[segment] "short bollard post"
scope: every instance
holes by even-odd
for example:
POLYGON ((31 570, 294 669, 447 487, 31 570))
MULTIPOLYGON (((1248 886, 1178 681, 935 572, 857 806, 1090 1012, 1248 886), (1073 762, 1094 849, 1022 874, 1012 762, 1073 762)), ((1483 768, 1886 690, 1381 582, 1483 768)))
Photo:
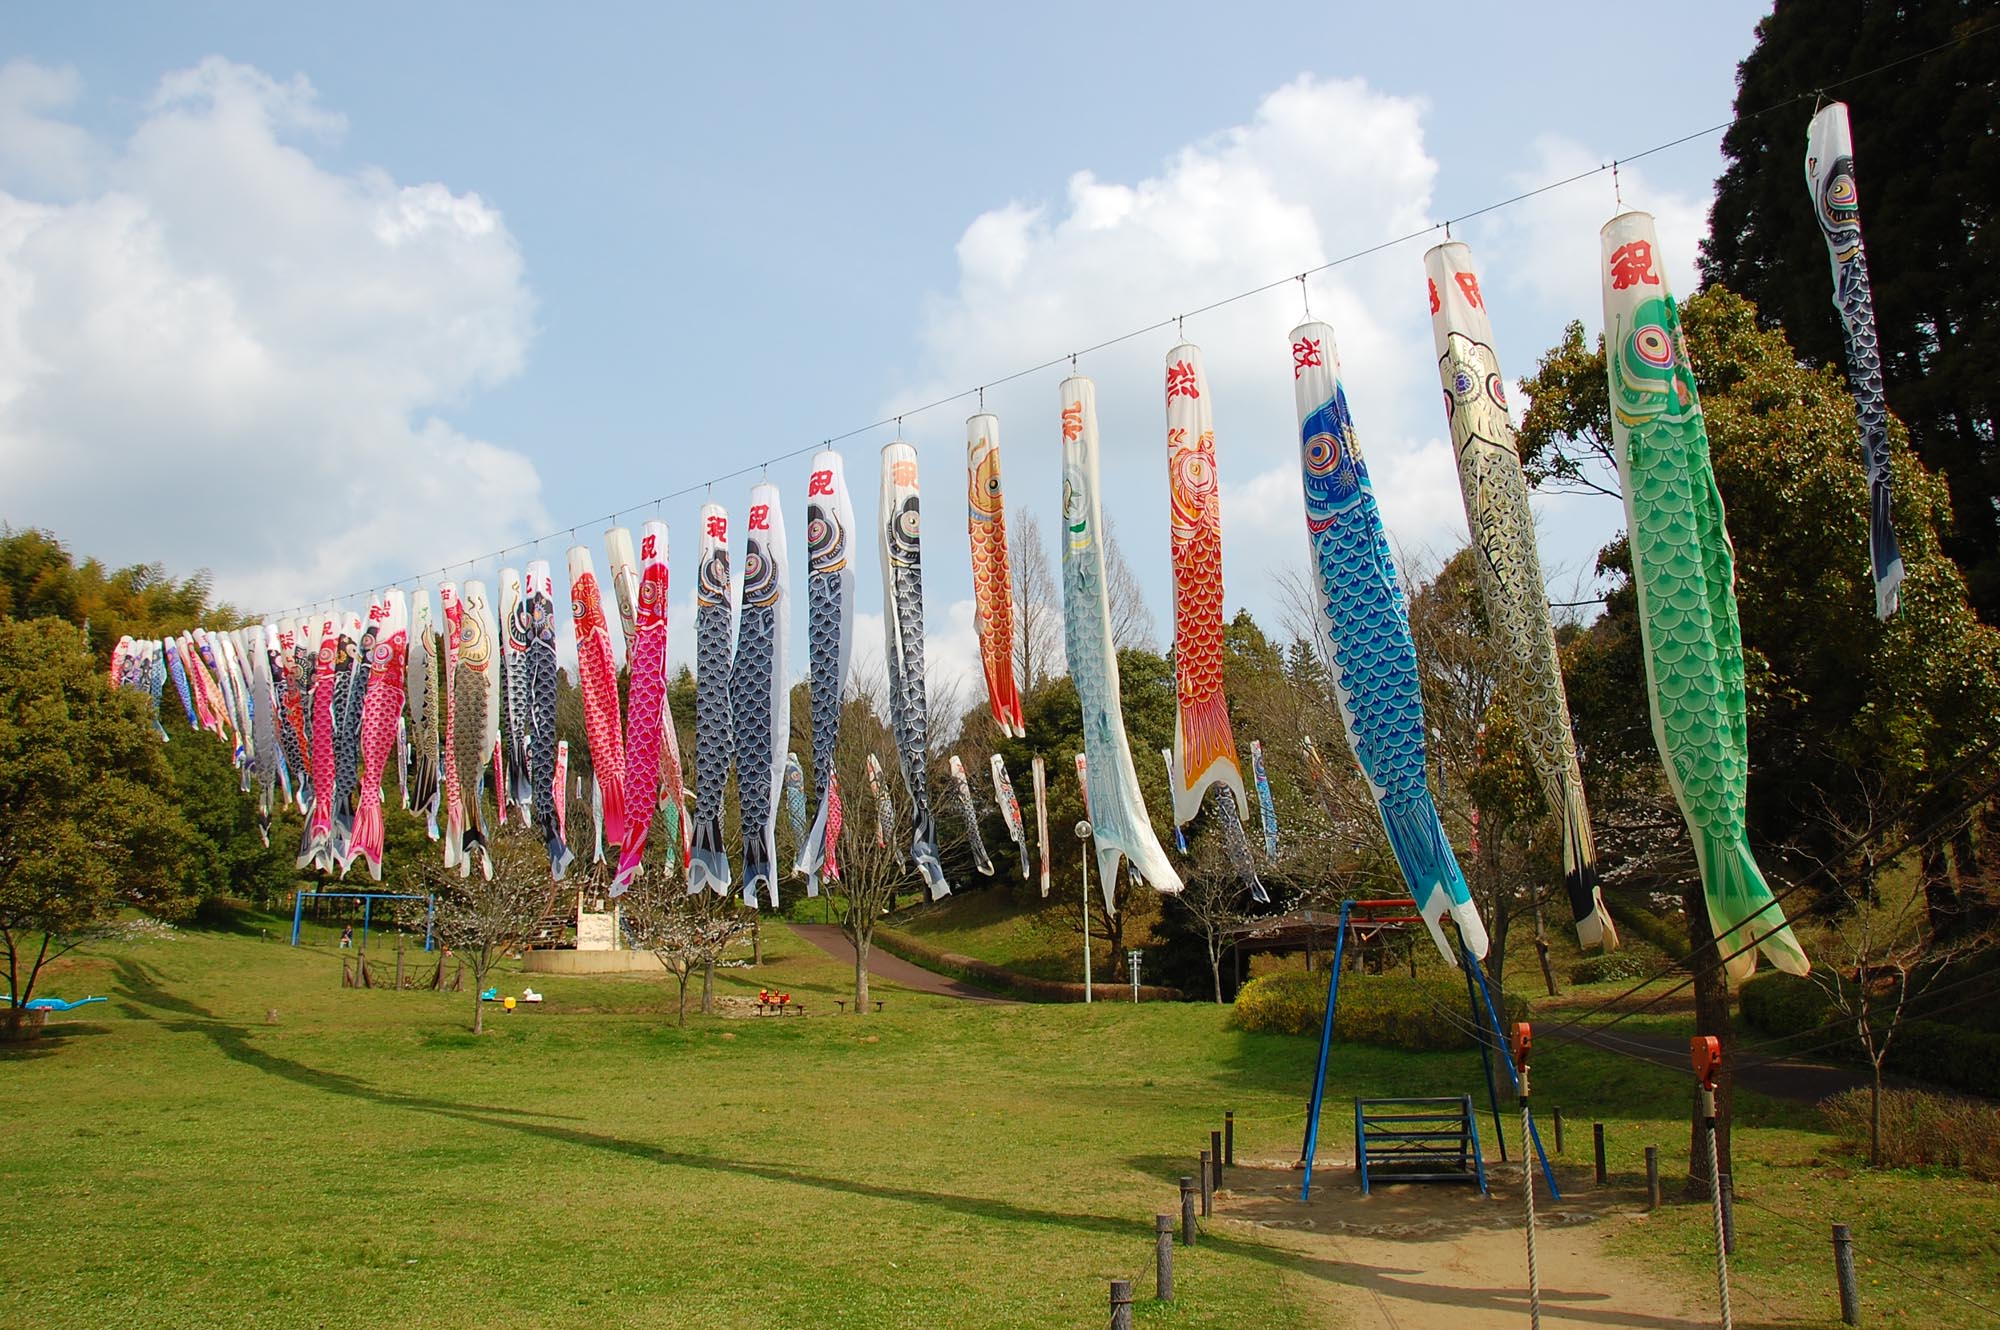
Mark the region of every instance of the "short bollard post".
POLYGON ((1658 1146, 1646 1146, 1645 1151, 1647 1186, 1647 1209, 1656 1210, 1662 1205, 1661 1187, 1659 1169, 1658 1146))
POLYGON ((1858 1325, 1860 1314, 1858 1287, 1854 1264, 1851 1234, 1847 1225, 1836 1223, 1831 1226, 1842 1320, 1845 1325, 1858 1325))
POLYGON ((1563 1109, 1556 1105, 1553 1109, 1555 1146, 1556 1154, 1561 1155, 1564 1151, 1564 1120, 1563 1109))
POLYGON ((1734 1226, 1733 1195, 1733 1183, 1731 1174, 1726 1171, 1720 1173, 1719 1178, 1723 1217, 1724 1247, 1726 1254, 1736 1255, 1736 1238, 1734 1226))
POLYGON ((1131 1284, 1129 1280, 1111 1280, 1110 1284, 1111 1330, 1132 1330, 1132 1318, 1131 1305, 1132 1301, 1131 1284))
POLYGON ((1595 1175, 1598 1186, 1608 1182, 1604 1125, 1600 1122, 1593 1124, 1593 1136, 1595 1160, 1595 1175))
POLYGON ((1173 1220, 1171 1215, 1156 1215, 1156 1296, 1158 1301, 1167 1302, 1173 1301, 1173 1220))
POLYGON ((1224 1139, 1224 1149, 1225 1163, 1229 1166, 1234 1167, 1233 1137, 1234 1133, 1234 1116, 1233 1111, 1226 1111, 1225 1116, 1224 1139))
POLYGON ((1220 1190, 1223 1184, 1224 1145, 1221 1132, 1212 1130, 1210 1153, 1212 1174, 1211 1181, 1211 1190, 1220 1190))
POLYGON ((1184 1175, 1179 1178, 1182 1227, 1182 1244, 1191 1247, 1196 1245, 1197 1236, 1195 1202, 1195 1178, 1184 1175))
POLYGON ((1209 1152, 1203 1149, 1199 1154, 1198 1163, 1198 1172, 1200 1181, 1201 1216, 1210 1217, 1212 1212, 1211 1166, 1209 1152))

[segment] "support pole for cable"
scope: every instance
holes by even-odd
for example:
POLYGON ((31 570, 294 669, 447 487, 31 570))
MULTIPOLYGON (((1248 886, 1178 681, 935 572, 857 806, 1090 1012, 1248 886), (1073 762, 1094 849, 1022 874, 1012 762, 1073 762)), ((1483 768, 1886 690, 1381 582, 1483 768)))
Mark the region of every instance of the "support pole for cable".
POLYGON ((1720 1040, 1713 1036, 1694 1036, 1691 1040, 1691 1058, 1699 1083, 1700 1105, 1703 1119, 1714 1229, 1721 1330, 1733 1330, 1733 1317, 1731 1308, 1726 1235, 1718 1156, 1715 1087, 1721 1059, 1720 1040))
POLYGON ((1530 1099, 1529 1067, 1532 1037, 1530 1023, 1522 1022, 1515 1025, 1512 1040, 1512 1055, 1515 1068, 1522 1127, 1522 1162, 1528 1286, 1532 1330, 1540 1330, 1541 1314, 1536 1246, 1535 1185, 1535 1151, 1530 1099))

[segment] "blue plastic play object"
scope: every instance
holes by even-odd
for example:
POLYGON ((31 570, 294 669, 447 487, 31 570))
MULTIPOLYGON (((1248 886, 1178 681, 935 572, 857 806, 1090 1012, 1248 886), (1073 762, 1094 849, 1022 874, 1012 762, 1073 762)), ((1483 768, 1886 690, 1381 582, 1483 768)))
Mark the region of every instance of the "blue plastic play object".
POLYGON ((499 1001, 499 991, 497 986, 486 988, 479 995, 481 1001, 499 1001))
MULTIPOLYGON (((80 1000, 72 1001, 49 997, 29 999, 23 1006, 25 1010, 65 1012, 74 1010, 91 1003, 107 1002, 108 998, 104 996, 88 996, 80 1000)), ((0 995, 0 1000, 11 1004, 13 1000, 12 995, 0 995)))

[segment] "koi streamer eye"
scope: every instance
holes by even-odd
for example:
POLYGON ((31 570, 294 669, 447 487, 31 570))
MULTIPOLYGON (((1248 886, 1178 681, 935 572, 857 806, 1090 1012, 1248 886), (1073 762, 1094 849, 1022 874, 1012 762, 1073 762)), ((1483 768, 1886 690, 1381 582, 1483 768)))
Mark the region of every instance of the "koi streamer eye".
POLYGON ((1493 402, 1504 410, 1507 406, 1504 378, 1496 372, 1488 375, 1486 379, 1486 388, 1487 394, 1493 402))
POLYGON ((1331 434, 1321 433, 1308 438, 1304 445, 1304 460, 1307 470, 1314 475, 1325 475, 1331 472, 1339 462, 1340 450, 1338 443, 1331 434))
POLYGON ((1674 351, 1672 339, 1664 325, 1650 324, 1638 328, 1633 334, 1632 347, 1641 362, 1653 368, 1662 369, 1671 368, 1674 362, 1674 351))

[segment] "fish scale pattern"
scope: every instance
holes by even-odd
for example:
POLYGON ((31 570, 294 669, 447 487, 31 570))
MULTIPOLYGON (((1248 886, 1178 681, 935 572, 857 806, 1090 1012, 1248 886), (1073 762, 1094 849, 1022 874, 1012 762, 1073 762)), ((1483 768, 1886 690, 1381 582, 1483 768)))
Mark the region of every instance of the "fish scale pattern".
POLYGON ((939 857, 935 818, 930 805, 928 768, 929 728, 925 665, 924 612, 921 567, 921 512, 915 448, 897 440, 884 447, 880 512, 881 553, 885 580, 885 662, 887 666, 891 728, 906 789, 912 804, 911 856, 935 900, 950 892, 939 857))
POLYGON ((811 827, 801 842, 796 869, 806 877, 808 894, 816 894, 821 869, 829 869, 837 836, 837 794, 834 777, 843 693, 850 660, 855 581, 852 552, 854 518, 840 453, 824 449, 812 459, 807 502, 807 592, 811 739, 814 776, 819 785, 819 799, 811 827))
POLYGON ((732 710, 730 696, 732 598, 726 512, 716 504, 702 508, 703 533, 697 575, 696 608, 696 804, 688 882, 690 892, 706 887, 722 894, 728 890, 731 875, 723 842, 723 802, 732 754, 732 710))
POLYGON ((1155 834, 1141 794, 1125 728, 1116 655, 1110 628, 1099 491, 1098 442, 1093 383, 1083 376, 1071 376, 1061 384, 1063 454, 1062 584, 1066 659, 1079 699, 1087 767, 1096 787, 1085 798, 1107 909, 1114 905, 1117 867, 1122 857, 1155 890, 1172 893, 1183 888, 1155 834))
POLYGON ((967 773, 960 758, 953 754, 949 762, 957 811, 965 827, 976 870, 985 876, 994 876, 995 868, 982 836, 979 824, 979 816, 967 773))
POLYGON ((1457 923, 1461 941, 1474 957, 1484 957, 1488 939, 1442 825, 1426 780, 1425 726, 1416 656, 1400 585, 1337 369, 1338 359, 1331 327, 1311 321, 1293 330, 1292 342, 1308 537, 1321 598, 1322 628, 1333 662, 1337 696, 1357 763, 1370 784, 1391 849, 1437 947, 1455 965, 1458 951, 1442 930, 1442 919, 1448 912, 1457 923))
POLYGON ((1593 836, 1535 533, 1535 519, 1519 456, 1489 319, 1467 245, 1449 241, 1426 254, 1439 373, 1483 599, 1496 643, 1507 653, 1505 689, 1547 803, 1560 820, 1565 887, 1580 943, 1616 947, 1616 931, 1602 902, 1593 836))
POLYGON ((756 906, 760 884, 768 888, 771 905, 777 905, 775 836, 776 802, 782 784, 781 729, 787 729, 788 712, 781 719, 785 572, 776 489, 766 484, 753 488, 746 541, 736 646, 730 670, 730 700, 744 850, 742 892, 745 902, 756 906))
POLYGON ((1819 109, 1809 127, 1805 164, 1806 182, 1832 264, 1833 302, 1842 324, 1845 357, 1868 479, 1870 502, 1870 554, 1879 618, 1887 619, 1897 611, 1904 571, 1891 513, 1891 456, 1881 358, 1868 266, 1860 228, 1858 196, 1847 106, 1836 101, 1819 109))
POLYGON ((599 584, 587 548, 575 545, 568 552, 572 614, 576 635, 579 691, 582 697, 592 773, 598 784, 603 811, 596 823, 605 842, 614 846, 623 845, 625 821, 624 760, 624 727, 621 719, 615 662, 599 584))
POLYGON ((526 569, 525 594, 528 615, 527 688, 529 711, 529 758, 533 783, 532 807, 555 881, 563 880, 574 857, 566 843, 565 802, 562 796, 557 729, 558 667, 552 575, 546 561, 534 561, 526 569))
MULTIPOLYGON (((1762 933, 1761 948, 1780 968, 1802 974, 1808 966, 1749 849, 1743 824, 1748 780, 1743 652, 1733 587, 1733 563, 1692 368, 1687 357, 1675 303, 1659 273, 1651 218, 1627 212, 1604 227, 1606 364, 1619 469, 1625 499, 1654 734, 1666 773, 1689 827, 1712 926, 1726 953, 1744 949, 1762 933)), ((1754 969, 1755 952, 1747 950, 1727 963, 1738 980, 1754 969)))
POLYGON ((1248 815, 1247 798, 1224 692, 1224 595, 1219 477, 1216 464, 1212 403, 1199 348, 1183 342, 1168 352, 1165 378, 1170 511, 1170 552, 1174 585, 1176 726, 1170 770, 1174 822, 1182 826, 1198 814, 1207 787, 1219 782, 1229 790, 1241 814, 1248 815))
MULTIPOLYGON (((635 796, 627 807, 627 829, 612 887, 612 895, 621 894, 639 874, 657 802, 644 788, 638 777, 660 770, 668 719, 666 712, 669 574, 664 523, 650 522, 643 531, 642 566, 636 592, 633 618, 634 628, 628 658, 628 710, 627 771, 635 796)), ((675 847, 670 847, 667 858, 671 861, 675 847)))

